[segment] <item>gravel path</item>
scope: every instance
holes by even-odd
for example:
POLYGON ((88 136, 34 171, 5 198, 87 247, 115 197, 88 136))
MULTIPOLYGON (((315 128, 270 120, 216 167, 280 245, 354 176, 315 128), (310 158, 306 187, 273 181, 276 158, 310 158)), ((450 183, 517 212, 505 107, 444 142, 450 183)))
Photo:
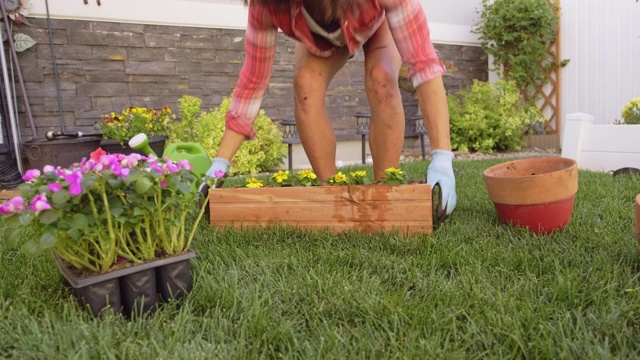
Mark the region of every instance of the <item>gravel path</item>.
MULTIPOLYGON (((500 158, 522 158, 545 157, 558 157, 562 155, 559 149, 552 149, 548 150, 544 149, 535 148, 533 149, 524 149, 520 151, 496 152, 489 154, 462 152, 455 152, 455 160, 480 160, 500 158)), ((401 161, 407 161, 420 160, 422 155, 413 153, 411 154, 406 154, 401 157, 401 161)))

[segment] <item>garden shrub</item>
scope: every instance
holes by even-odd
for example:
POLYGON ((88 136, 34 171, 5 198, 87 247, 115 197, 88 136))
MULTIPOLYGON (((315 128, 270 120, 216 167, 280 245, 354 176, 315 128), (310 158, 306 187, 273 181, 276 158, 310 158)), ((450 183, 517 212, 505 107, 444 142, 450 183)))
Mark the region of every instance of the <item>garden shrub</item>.
POLYGON ((496 150, 520 150, 524 144, 522 137, 530 125, 538 121, 545 121, 539 109, 532 105, 525 105, 515 84, 503 80, 491 83, 474 80, 473 84, 448 97, 451 126, 451 140, 453 150, 464 151, 475 151, 485 153, 490 153, 496 150))
MULTIPOLYGON (((220 106, 209 111, 201 111, 201 99, 191 96, 185 96, 180 99, 180 116, 181 120, 173 124, 172 133, 169 138, 171 143, 180 142, 196 142, 203 146, 211 157, 216 155, 225 127, 225 118, 231 102, 231 97, 225 98, 220 106)), ((232 165, 229 170, 230 175, 243 175, 260 173, 282 164, 287 151, 286 145, 282 143, 282 134, 275 123, 265 115, 264 110, 260 110, 254 124, 254 128, 256 132, 256 138, 252 140, 243 142, 232 160, 232 165)))

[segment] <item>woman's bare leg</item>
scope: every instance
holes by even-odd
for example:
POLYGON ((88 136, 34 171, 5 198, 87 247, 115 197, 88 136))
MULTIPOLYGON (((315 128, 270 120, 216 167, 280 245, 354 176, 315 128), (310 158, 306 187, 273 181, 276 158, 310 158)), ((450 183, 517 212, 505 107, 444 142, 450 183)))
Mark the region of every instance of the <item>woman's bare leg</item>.
POLYGON ((349 55, 347 49, 341 49, 329 58, 320 58, 310 53, 301 43, 297 43, 295 49, 294 97, 295 103, 295 114, 298 132, 304 149, 314 171, 320 180, 324 181, 336 173, 336 141, 332 124, 326 109, 325 98, 326 92, 332 78, 345 64, 349 55))
POLYGON ((400 92, 397 79, 401 65, 401 59, 386 21, 364 46, 365 58, 365 87, 371 110, 371 117, 369 137, 369 143, 373 161, 374 177, 377 181, 384 177, 384 169, 391 167, 398 167, 404 141, 405 123, 405 116, 400 92))

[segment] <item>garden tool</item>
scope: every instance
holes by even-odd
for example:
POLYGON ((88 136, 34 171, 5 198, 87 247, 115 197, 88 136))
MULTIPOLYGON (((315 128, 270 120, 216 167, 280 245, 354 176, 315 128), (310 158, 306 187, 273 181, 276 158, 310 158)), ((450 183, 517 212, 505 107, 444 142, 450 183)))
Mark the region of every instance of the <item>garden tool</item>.
POLYGON ((442 205, 442 192, 439 184, 437 184, 432 188, 433 200, 433 210, 435 219, 439 222, 444 222, 448 217, 446 210, 442 205))
POLYGON ((77 132, 70 132, 70 133, 59 131, 49 131, 45 133, 45 138, 48 140, 55 140, 56 138, 63 137, 76 137, 78 138, 90 136, 93 137, 102 137, 102 133, 84 133, 79 131, 77 132))

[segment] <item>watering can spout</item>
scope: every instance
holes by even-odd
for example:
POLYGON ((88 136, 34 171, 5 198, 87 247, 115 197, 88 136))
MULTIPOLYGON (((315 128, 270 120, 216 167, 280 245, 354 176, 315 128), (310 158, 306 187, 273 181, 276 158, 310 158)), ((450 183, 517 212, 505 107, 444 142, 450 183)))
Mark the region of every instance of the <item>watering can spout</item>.
POLYGON ((144 133, 140 133, 131 138, 128 143, 133 150, 140 151, 147 155, 153 155, 157 157, 157 154, 153 151, 149 145, 149 139, 144 133))

